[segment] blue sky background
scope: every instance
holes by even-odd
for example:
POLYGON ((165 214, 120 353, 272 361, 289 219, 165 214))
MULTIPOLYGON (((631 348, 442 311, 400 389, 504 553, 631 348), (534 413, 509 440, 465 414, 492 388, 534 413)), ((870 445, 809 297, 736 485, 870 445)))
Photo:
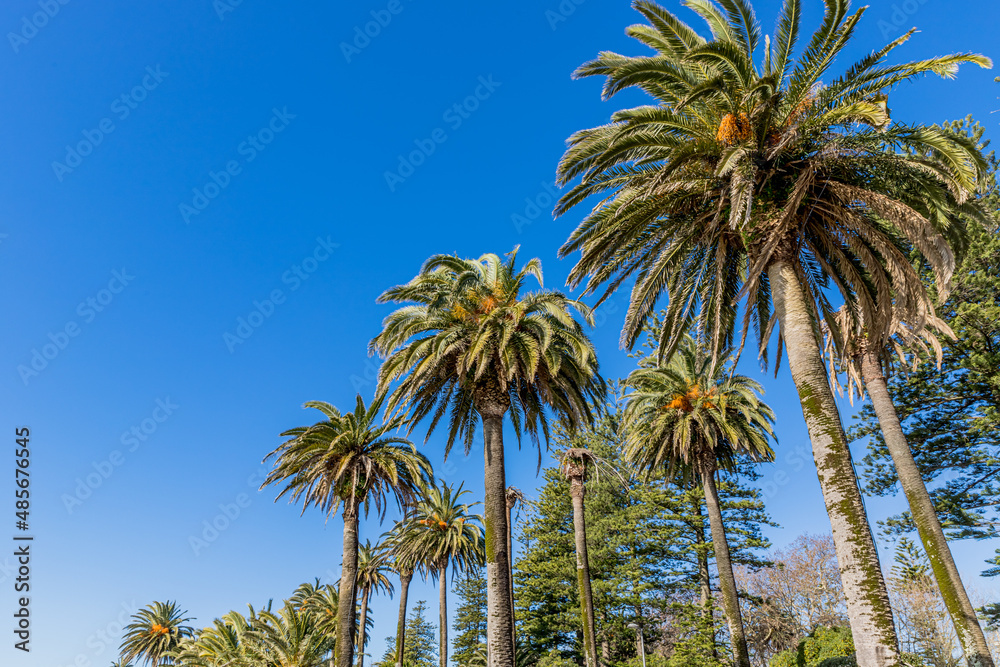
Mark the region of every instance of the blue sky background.
MULTIPOLYGON (((548 286, 561 287, 571 264, 555 252, 584 211, 552 222, 547 191, 567 135, 603 122, 615 108, 641 101, 636 95, 601 103, 599 80, 571 81, 572 69, 602 50, 643 53, 622 31, 639 18, 624 0, 467 4, 399 0, 401 9, 364 48, 346 57, 341 47, 389 4, 382 0, 347 3, 245 1, 225 12, 210 0, 142 3, 47 0, 59 11, 34 32, 23 23, 42 9, 37 1, 9 0, 0 7, 0 71, 6 100, 0 134, 6 157, 0 164, 0 307, 9 316, 0 333, 0 424, 10 447, 17 425, 32 429, 33 651, 27 656, 12 649, 11 549, 0 547, 0 663, 43 667, 106 665, 115 659, 120 617, 153 600, 176 599, 203 626, 226 611, 285 597, 302 581, 339 576, 341 525, 256 492, 261 458, 278 444, 280 431, 315 420, 300 404, 314 398, 349 407, 357 390, 370 397, 375 367, 365 348, 390 308, 374 304, 381 290, 410 278, 429 254, 448 251, 470 256, 522 246, 522 257, 541 257, 548 286), (385 173, 438 128, 436 150, 402 182, 388 186, 385 173), (284 298, 244 342, 227 346, 225 337, 276 289, 284 298), (202 211, 186 220, 180 209, 233 160, 237 172, 202 211), (196 554, 189 541, 220 514, 220 505, 243 502, 239 517, 196 554), (101 124, 114 129, 69 173, 52 166, 101 124), (78 506, 64 502, 96 466, 113 472, 78 506), (287 125, 259 152, 243 142, 269 125, 277 108, 287 125), (63 342, 36 376, 19 373, 50 340, 63 342), (309 279, 292 277, 322 242, 340 245, 326 261, 304 264, 309 279), (478 91, 482 99, 460 124, 445 111, 478 91), (134 426, 149 433, 133 452, 120 438, 134 426), (145 79, 150 90, 137 90, 126 118, 122 101, 145 79), (517 228, 514 214, 535 218, 517 228), (157 400, 177 406, 158 413, 157 400), (543 204, 538 215, 525 199, 543 204)), ((994 2, 911 1, 904 3, 873 2, 850 53, 850 61, 916 24, 924 31, 896 53, 910 60, 955 51, 995 52, 1000 9, 994 2)), ((781 527, 767 532, 779 547, 802 533, 829 530, 811 463, 800 470, 788 458, 808 443, 795 394, 786 372, 760 377, 778 414, 779 458, 760 483, 786 472, 789 482, 774 486, 767 506, 781 527)), ((927 80, 897 90, 889 101, 899 119, 938 122, 973 114, 997 133, 995 73, 967 67, 956 81, 927 80)), ((608 304, 593 334, 608 378, 626 374, 632 365, 617 346, 623 299, 608 304)), ((424 450, 449 481, 463 481, 481 497, 481 449, 442 466, 441 440, 434 437, 424 450)), ((376 624, 369 652, 378 659, 395 624, 396 601, 382 597, 372 604, 376 624)), ((537 485, 534 454, 509 447, 509 482, 531 492, 537 485)), ((955 545, 963 571, 974 586, 990 587, 976 577, 995 544, 955 545)), ((779 2, 763 0, 755 4, 769 33, 779 2)), ((899 502, 871 501, 873 520, 893 513, 899 502)), ((13 492, 3 492, 8 519, 0 540, 13 534, 13 492)), ((410 598, 433 603, 434 585, 416 584, 410 598)), ((805 10, 807 26, 817 23, 822 5, 811 0, 805 10)), ((373 517, 362 528, 363 537, 376 538, 383 530, 373 517)), ((750 353, 743 370, 760 375, 750 353)))

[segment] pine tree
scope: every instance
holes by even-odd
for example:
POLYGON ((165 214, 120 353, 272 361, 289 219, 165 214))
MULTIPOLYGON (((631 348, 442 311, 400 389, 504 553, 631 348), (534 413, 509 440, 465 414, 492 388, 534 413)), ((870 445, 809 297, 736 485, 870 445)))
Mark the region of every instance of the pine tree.
MULTIPOLYGON (((438 662, 437 641, 437 630, 436 625, 428 621, 425 614, 427 610, 426 602, 420 599, 409 613, 406 625, 406 641, 403 654, 403 661, 404 667, 437 667, 438 662)), ((394 667, 395 661, 396 637, 392 636, 386 638, 387 644, 386 652, 375 667, 394 667)))
POLYGON ((453 662, 458 665, 469 665, 479 650, 486 651, 487 595, 486 584, 483 568, 479 567, 470 570, 458 580, 455 590, 459 600, 455 613, 453 628, 455 633, 453 645, 453 662))

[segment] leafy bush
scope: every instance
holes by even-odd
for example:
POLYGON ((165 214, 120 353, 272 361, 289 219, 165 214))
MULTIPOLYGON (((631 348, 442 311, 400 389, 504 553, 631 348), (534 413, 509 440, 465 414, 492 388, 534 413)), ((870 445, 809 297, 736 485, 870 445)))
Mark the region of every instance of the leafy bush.
POLYGON ((824 628, 820 627, 800 642, 797 649, 779 653, 771 661, 769 667, 856 667, 855 650, 851 633, 848 628, 824 628))

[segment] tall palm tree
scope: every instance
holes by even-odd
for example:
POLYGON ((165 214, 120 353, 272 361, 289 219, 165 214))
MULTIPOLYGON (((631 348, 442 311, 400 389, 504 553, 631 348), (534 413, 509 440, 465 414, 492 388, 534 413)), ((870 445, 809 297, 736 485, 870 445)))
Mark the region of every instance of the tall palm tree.
POLYGON ((557 292, 544 290, 522 295, 528 276, 542 282, 541 264, 536 258, 516 269, 516 247, 506 261, 491 253, 474 260, 445 255, 432 256, 409 284, 392 288, 380 297, 381 302, 410 303, 385 319, 382 332, 371 342, 371 349, 387 357, 379 373, 379 390, 399 381, 389 402, 392 409, 406 407, 414 425, 430 415, 429 436, 446 412, 449 416, 447 451, 459 439, 469 452, 480 420, 483 424, 485 472, 485 534, 488 601, 488 649, 493 665, 510 665, 514 656, 508 553, 503 539, 507 531, 503 434, 504 417, 508 415, 518 439, 526 431, 537 446, 539 430, 547 441, 549 430, 546 406, 573 426, 592 421, 590 403, 604 394, 594 348, 572 311, 591 321, 590 308, 557 292))
POLYGON ((625 480, 601 459, 584 447, 573 447, 566 450, 561 457, 561 469, 570 484, 570 493, 573 511, 573 517, 578 584, 580 589, 581 615, 583 622, 584 667, 597 667, 596 634, 593 598, 587 547, 586 520, 584 502, 588 466, 597 469, 603 468, 616 474, 624 486, 625 480))
MULTIPOLYGON (((989 646, 950 549, 934 504, 926 487, 907 440, 887 386, 886 372, 895 362, 907 363, 908 350, 914 352, 913 363, 933 350, 940 367, 943 351, 935 333, 954 339, 954 334, 945 322, 933 316, 929 317, 925 330, 915 331, 901 322, 894 323, 888 345, 870 342, 864 323, 845 308, 841 308, 825 329, 827 344, 825 350, 832 366, 837 359, 847 374, 847 391, 852 401, 855 395, 861 397, 867 391, 915 524, 936 581, 964 652, 975 667, 991 667, 989 646)), ((836 368, 831 367, 831 379, 836 383, 836 368)))
POLYGON ((524 501, 526 497, 522 491, 516 487, 508 485, 505 496, 506 501, 507 539, 507 545, 510 587, 512 630, 513 639, 516 649, 516 630, 514 589, 512 533, 513 533, 512 518, 512 511, 517 504, 524 501))
POLYGON ((390 568, 388 554, 383 544, 372 547, 370 540, 366 540, 365 544, 359 547, 357 581, 357 587, 360 592, 361 601, 357 640, 358 659, 357 663, 358 667, 364 667, 364 650, 368 639, 367 626, 367 616, 369 596, 381 592, 393 593, 393 587, 386 574, 390 568))
POLYGON ((439 584, 439 657, 441 667, 447 667, 448 661, 447 576, 449 564, 453 575, 481 565, 484 559, 484 549, 481 526, 482 517, 470 513, 471 508, 478 503, 468 504, 460 502, 461 497, 469 492, 460 485, 457 489, 445 484, 432 484, 425 489, 422 498, 414 505, 409 521, 411 527, 402 534, 399 548, 401 552, 427 564, 439 584))
POLYGON ((747 0, 689 0, 685 4, 705 19, 714 37, 707 41, 670 12, 647 0, 634 4, 650 24, 630 27, 628 33, 654 50, 654 55, 634 58, 607 52, 578 69, 578 76, 606 76, 605 96, 633 86, 652 96, 656 104, 616 112, 610 124, 575 133, 558 169, 561 184, 581 178, 557 205, 560 215, 594 194, 603 197, 561 249, 562 256, 581 251, 569 283, 608 295, 627 280, 636 279, 621 341, 632 346, 661 295, 670 295, 659 353, 668 359, 686 330, 695 325, 716 351, 740 338, 740 349, 753 326, 764 359, 775 322, 797 388, 834 537, 860 665, 892 665, 898 660, 898 643, 880 564, 817 337, 820 318, 831 315, 830 290, 862 314, 872 336, 884 338, 893 312, 919 326, 933 307, 906 251, 914 248, 933 269, 943 292, 954 266, 953 248, 961 248, 965 220, 988 217, 971 196, 986 175, 987 163, 973 140, 939 128, 891 123, 886 96, 896 85, 929 72, 951 78, 961 63, 991 64, 981 55, 962 54, 897 65, 886 65, 886 56, 913 32, 870 54, 837 79, 827 71, 851 40, 865 9, 850 14, 848 0, 825 0, 826 16, 803 50, 799 51, 801 0, 785 0, 773 39, 762 40, 757 20, 747 0), (742 323, 736 304, 744 301, 742 323))
POLYGON ((163 664, 172 664, 170 653, 178 647, 183 639, 193 635, 193 629, 185 624, 191 620, 175 601, 160 602, 156 601, 144 607, 131 616, 132 622, 125 627, 125 633, 120 647, 121 661, 128 663, 135 660, 147 663, 151 667, 158 667, 163 664))
POLYGON ((388 496, 392 495, 398 503, 408 503, 415 498, 424 477, 430 474, 431 465, 407 438, 389 435, 404 424, 400 416, 379 424, 377 419, 384 400, 380 395, 367 407, 359 394, 354 412, 344 414, 328 403, 313 401, 303 407, 318 409, 327 418, 311 426, 294 428, 281 434, 290 438, 263 459, 275 459, 274 466, 262 485, 284 484, 275 501, 289 493, 291 503, 301 501, 303 514, 308 506, 315 506, 331 517, 343 504, 343 561, 338 600, 337 639, 337 667, 353 667, 358 549, 358 521, 361 508, 367 514, 372 504, 380 515, 384 515, 388 496))
POLYGON ((401 521, 395 522, 393 528, 382 536, 390 556, 390 567, 400 578, 400 604, 397 625, 395 659, 396 667, 403 667, 403 653, 405 649, 405 639, 407 604, 409 586, 416 571, 426 572, 425 562, 417 555, 406 552, 405 547, 407 533, 418 530, 417 526, 410 521, 412 510, 408 509, 408 515, 401 521))
POLYGON ((735 663, 740 667, 751 667, 716 480, 719 471, 734 471, 741 457, 757 461, 774 460, 769 441, 772 437, 773 412, 760 398, 761 387, 758 383, 727 368, 688 337, 681 344, 668 364, 648 364, 630 373, 627 383, 631 388, 625 413, 629 425, 625 457, 640 468, 650 471, 666 468, 669 476, 678 473, 700 483, 704 492, 723 601, 729 628, 735 663))

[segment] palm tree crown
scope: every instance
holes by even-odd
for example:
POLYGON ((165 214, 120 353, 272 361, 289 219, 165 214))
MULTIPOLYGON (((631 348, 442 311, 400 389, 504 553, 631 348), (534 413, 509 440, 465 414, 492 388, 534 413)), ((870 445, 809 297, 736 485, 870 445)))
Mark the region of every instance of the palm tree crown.
POLYGON ((398 502, 405 503, 415 498, 422 479, 431 469, 429 462, 408 439, 388 434, 403 426, 403 420, 398 417, 379 424, 378 420, 384 398, 377 398, 368 408, 359 394, 354 412, 343 414, 328 402, 308 401, 304 407, 319 409, 328 419, 310 426, 291 429, 281 434, 289 439, 269 454, 264 460, 277 459, 263 486, 283 482, 285 486, 276 499, 288 494, 292 503, 302 501, 303 511, 312 504, 328 514, 334 514, 342 502, 356 510, 363 504, 366 515, 372 503, 380 515, 385 513, 387 496, 391 494, 398 502))
POLYGON ((465 504, 460 502, 460 497, 471 492, 461 486, 456 489, 445 484, 427 486, 422 498, 414 505, 406 530, 401 531, 398 552, 413 561, 427 563, 435 574, 439 574, 440 565, 443 561, 454 566, 453 574, 481 565, 483 559, 482 528, 482 516, 471 514, 471 508, 480 503, 465 504))
POLYGON ((175 601, 153 603, 144 607, 132 616, 133 621, 126 628, 120 649, 122 662, 127 663, 136 660, 144 661, 152 667, 171 662, 170 652, 176 649, 184 639, 193 635, 193 628, 184 624, 191 620, 175 601))
POLYGON ((929 72, 952 78, 960 63, 991 64, 984 56, 961 54, 896 65, 885 64, 888 54, 909 39, 913 31, 869 55, 826 86, 819 83, 851 38, 866 8, 849 15, 849 0, 826 0, 826 18, 797 60, 793 57, 800 33, 801 1, 785 0, 773 40, 761 44, 759 24, 748 2, 685 2, 706 20, 714 38, 708 41, 656 3, 641 0, 634 5, 650 24, 629 27, 628 34, 655 50, 654 56, 629 57, 607 52, 578 69, 577 76, 606 76, 605 97, 634 86, 652 96, 656 104, 618 111, 610 124, 576 133, 558 168, 561 182, 582 179, 559 202, 561 214, 595 193, 605 197, 564 244, 561 255, 582 252, 569 283, 585 283, 588 292, 607 284, 606 296, 630 276, 636 279, 621 341, 632 347, 661 294, 670 294, 660 352, 666 357, 694 321, 717 349, 732 344, 738 328, 744 339, 753 325, 763 353, 772 328, 768 267, 781 259, 792 263, 817 315, 833 312, 826 291, 831 281, 850 308, 861 313, 873 338, 888 338, 893 315, 919 328, 934 309, 906 251, 911 247, 919 251, 933 268, 944 291, 955 264, 953 252, 963 247, 963 219, 985 220, 987 216, 972 197, 988 168, 980 149, 968 137, 939 128, 891 122, 885 94, 897 85, 929 72), (737 328, 735 303, 744 297, 746 306, 742 325, 737 328))
POLYGON ((379 302, 406 302, 414 304, 395 311, 384 321, 383 330, 371 343, 371 350, 388 356, 379 373, 379 389, 400 380, 390 400, 390 408, 409 405, 414 424, 431 414, 430 433, 446 413, 451 412, 447 449, 459 438, 470 449, 482 409, 508 410, 518 438, 524 430, 536 440, 539 428, 548 438, 548 423, 544 410, 546 405, 578 422, 591 420, 588 400, 601 397, 603 389, 594 348, 571 311, 575 311, 590 323, 590 308, 553 290, 521 294, 529 275, 542 284, 541 263, 534 258, 517 270, 515 249, 504 261, 494 253, 472 260, 439 254, 426 261, 418 276, 405 285, 387 290, 379 302))
POLYGON ((734 470, 740 459, 748 457, 756 461, 774 460, 769 441, 773 436, 774 412, 760 399, 761 385, 750 378, 730 372, 709 354, 700 349, 691 337, 686 337, 668 364, 649 364, 632 372, 626 382, 631 389, 625 413, 627 425, 626 456, 641 469, 649 471, 666 468, 670 477, 676 472, 698 480, 706 470, 734 470))

